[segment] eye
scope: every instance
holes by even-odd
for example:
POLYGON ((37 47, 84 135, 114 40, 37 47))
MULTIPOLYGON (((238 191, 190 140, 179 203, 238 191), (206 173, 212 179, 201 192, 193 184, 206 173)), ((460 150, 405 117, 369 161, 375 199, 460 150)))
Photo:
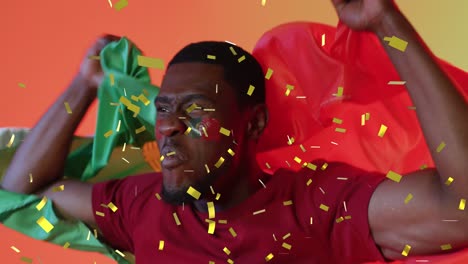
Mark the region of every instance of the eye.
POLYGON ((160 113, 164 112, 168 112, 168 109, 166 107, 162 106, 157 106, 156 108, 157 112, 161 112, 160 113))

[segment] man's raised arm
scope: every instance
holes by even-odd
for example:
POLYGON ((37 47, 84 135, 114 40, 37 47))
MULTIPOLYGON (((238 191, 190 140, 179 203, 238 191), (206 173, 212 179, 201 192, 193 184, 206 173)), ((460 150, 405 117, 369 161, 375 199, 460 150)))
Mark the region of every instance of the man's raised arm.
POLYGON ((45 194, 53 201, 62 214, 71 216, 88 222, 93 221, 91 206, 91 185, 79 182, 69 181, 65 187, 66 191, 58 193, 52 193, 49 188, 63 177, 65 163, 73 138, 74 132, 91 104, 96 99, 97 89, 101 82, 103 75, 99 60, 91 60, 87 56, 99 55, 100 50, 111 41, 119 40, 113 36, 107 36, 99 39, 89 50, 80 67, 80 71, 73 80, 70 85, 52 105, 28 135, 17 151, 1 183, 2 188, 9 191, 28 194, 45 194), (29 181, 29 174, 33 174, 33 182, 29 181), (69 106, 71 114, 66 110, 69 106))
POLYGON ((406 87, 416 108, 418 119, 437 169, 418 171, 406 176, 398 183, 388 180, 382 183, 373 194, 369 207, 369 223, 374 238, 386 257, 392 259, 402 258, 409 254, 413 255, 442 253, 442 248, 462 248, 468 246, 468 212, 464 210, 463 199, 468 199, 468 104, 451 80, 442 70, 429 50, 420 38, 413 27, 391 0, 332 0, 341 20, 351 28, 357 30, 366 30, 374 32, 380 40, 402 80, 406 81, 406 87), (407 42, 407 47, 398 49, 390 46, 387 38, 396 38, 407 42), (410 192, 414 198, 408 203, 403 202, 410 192), (455 179, 453 184, 449 185, 444 184, 450 176, 455 179), (447 146, 441 153, 437 151, 442 142, 447 146), (454 220, 449 223, 443 219, 454 220))

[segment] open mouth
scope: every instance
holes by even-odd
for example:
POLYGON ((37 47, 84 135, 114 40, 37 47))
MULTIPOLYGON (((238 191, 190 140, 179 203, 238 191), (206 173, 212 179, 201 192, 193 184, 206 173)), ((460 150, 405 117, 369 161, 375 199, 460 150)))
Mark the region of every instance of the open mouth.
POLYGON ((166 169, 173 169, 183 164, 187 160, 184 155, 175 148, 169 147, 165 147, 162 152, 164 158, 161 163, 161 166, 166 169))

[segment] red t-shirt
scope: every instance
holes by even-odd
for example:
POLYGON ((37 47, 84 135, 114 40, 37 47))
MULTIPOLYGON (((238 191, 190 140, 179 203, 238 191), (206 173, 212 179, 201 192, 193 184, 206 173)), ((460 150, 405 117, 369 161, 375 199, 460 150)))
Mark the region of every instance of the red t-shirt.
POLYGON ((215 213, 216 224, 214 234, 208 234, 207 213, 201 213, 189 206, 172 206, 156 198, 155 194, 161 192, 162 174, 154 173, 128 177, 122 180, 114 180, 94 185, 92 194, 93 210, 103 212, 104 216, 95 216, 99 228, 110 245, 118 249, 133 252, 138 264, 149 263, 216 263, 228 263, 228 258, 237 263, 265 263, 268 255, 273 256, 268 263, 358 263, 384 260, 371 236, 368 221, 368 207, 371 195, 384 176, 370 173, 342 163, 331 163, 323 172, 319 166, 315 172, 307 168, 297 172, 282 169, 276 172, 267 184, 241 204, 231 209, 215 213), (113 212, 100 204, 114 203, 119 210, 113 212), (181 224, 177 225, 173 215, 175 212, 181 224), (160 240, 164 241, 163 249, 159 250, 160 240))

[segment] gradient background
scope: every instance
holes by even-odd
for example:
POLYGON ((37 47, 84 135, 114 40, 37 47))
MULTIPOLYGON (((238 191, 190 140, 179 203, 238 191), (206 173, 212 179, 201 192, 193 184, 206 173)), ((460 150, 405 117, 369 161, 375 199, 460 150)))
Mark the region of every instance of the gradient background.
MULTIPOLYGON (((279 24, 294 21, 315 21, 333 25, 337 23, 336 15, 329 0, 266 0, 266 6, 261 6, 261 0, 196 0, 129 0, 128 6, 120 11, 111 8, 107 0, 85 0, 79 1, 45 0, 40 1, 12 0, 3 2, 0 12, 0 25, 2 60, 0 67, 2 79, 0 113, 0 126, 32 127, 72 79, 86 50, 100 34, 107 33, 127 36, 143 50, 147 56, 161 58, 166 64, 175 52, 190 42, 205 40, 228 40, 251 51, 262 33, 279 24), (26 88, 19 87, 17 83, 24 83, 26 88)), ((458 0, 443 1, 437 0, 396 0, 402 10, 408 16, 427 43, 438 56, 463 69, 468 71, 468 30, 464 25, 468 25, 468 0, 458 0)), ((23 256, 33 258, 35 263, 114 263, 105 257, 74 251, 27 238, 0 225, 0 263, 26 263, 19 260, 23 256), (11 245, 20 248, 21 254, 11 250, 11 245)), ((95 104, 76 133, 83 135, 93 134, 95 119, 95 104)), ((160 84, 163 72, 159 70, 150 70, 155 85, 160 84)))

